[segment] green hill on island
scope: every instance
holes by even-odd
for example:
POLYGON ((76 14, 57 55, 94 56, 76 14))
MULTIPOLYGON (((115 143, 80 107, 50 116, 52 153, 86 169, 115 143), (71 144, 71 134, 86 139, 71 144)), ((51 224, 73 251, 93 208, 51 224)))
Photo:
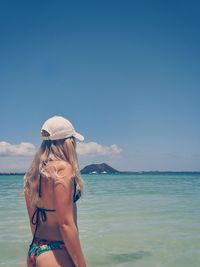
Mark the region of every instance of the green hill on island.
POLYGON ((102 163, 100 164, 93 164, 85 166, 81 171, 81 174, 108 174, 119 173, 121 172, 113 168, 107 164, 106 163, 102 163))

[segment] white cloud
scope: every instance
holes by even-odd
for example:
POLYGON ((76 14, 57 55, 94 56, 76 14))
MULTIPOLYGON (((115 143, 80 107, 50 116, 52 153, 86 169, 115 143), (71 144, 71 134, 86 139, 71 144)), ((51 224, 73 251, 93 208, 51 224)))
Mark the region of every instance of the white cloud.
MULTIPOLYGON (((116 144, 109 146, 102 145, 95 142, 91 142, 87 143, 77 143, 77 153, 80 155, 117 155, 121 153, 123 149, 119 148, 116 144)), ((36 151, 36 149, 34 145, 30 143, 26 142, 22 142, 19 144, 11 144, 7 142, 1 140, 0 145, 0 156, 28 156, 28 155, 32 156, 36 151)))
MULTIPOLYGON (((0 172, 22 172, 26 171, 30 164, 36 152, 37 148, 32 143, 26 142, 22 142, 18 144, 13 144, 4 141, 0 141, 0 172)), ((102 145, 95 142, 91 142, 87 143, 77 143, 77 154, 84 157, 80 157, 81 161, 85 161, 81 165, 85 166, 86 165, 91 164, 91 162, 104 162, 113 158, 109 156, 116 156, 121 154, 122 150, 115 144, 108 146, 102 145)), ((112 157, 115 158, 117 157, 112 157)))
POLYGON ((33 144, 26 142, 22 142, 19 144, 11 144, 7 142, 3 141, 1 141, 0 144, 0 157, 11 156, 29 156, 33 155, 36 151, 35 146, 33 144))
POLYGON ((120 149, 116 144, 110 145, 112 146, 107 146, 99 144, 95 142, 91 142, 87 143, 77 143, 77 153, 80 155, 113 155, 117 155, 121 153, 122 151, 121 147, 120 149))

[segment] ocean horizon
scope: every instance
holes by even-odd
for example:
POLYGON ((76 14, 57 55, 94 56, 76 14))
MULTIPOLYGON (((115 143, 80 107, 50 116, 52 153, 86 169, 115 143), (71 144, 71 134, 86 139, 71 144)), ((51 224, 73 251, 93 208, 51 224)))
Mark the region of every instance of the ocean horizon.
MULTIPOLYGON (((100 174, 81 175, 85 182, 85 191, 83 197, 77 202, 78 210, 78 223, 81 241, 88 267, 183 267, 200 267, 200 261, 200 223, 199 205, 200 201, 200 172, 159 172, 154 173, 150 172, 146 173, 100 174)), ((23 195, 23 175, 2 175, 0 177, 0 266, 11 267, 25 267, 27 250, 31 239, 30 228, 23 195)))
MULTIPOLYGON (((105 174, 107 175, 112 174, 110 175, 117 174, 115 175, 120 174, 118 175, 125 174, 200 174, 200 171, 177 171, 173 171, 167 170, 169 171, 152 170, 147 170, 149 171, 119 171, 115 173, 97 173, 98 175, 101 174, 105 174)), ((26 172, 0 172, 0 175, 25 175, 26 172)), ((93 175, 94 173, 90 172, 92 173, 88 173, 87 175, 93 175)), ((81 174, 84 175, 86 174, 81 174)))

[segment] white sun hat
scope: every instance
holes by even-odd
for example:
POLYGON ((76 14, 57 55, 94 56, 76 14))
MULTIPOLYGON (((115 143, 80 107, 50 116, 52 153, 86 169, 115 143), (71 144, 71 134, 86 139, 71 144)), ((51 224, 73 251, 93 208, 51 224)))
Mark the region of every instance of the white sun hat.
POLYGON ((84 136, 77 132, 75 130, 71 122, 67 119, 61 116, 54 116, 46 120, 42 126, 41 131, 41 136, 43 140, 55 140, 64 139, 70 137, 74 137, 80 141, 84 141, 84 136))

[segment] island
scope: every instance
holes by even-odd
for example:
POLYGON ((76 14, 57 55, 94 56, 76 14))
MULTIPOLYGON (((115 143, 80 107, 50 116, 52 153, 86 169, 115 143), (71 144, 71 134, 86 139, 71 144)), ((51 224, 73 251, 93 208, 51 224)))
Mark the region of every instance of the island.
POLYGON ((121 173, 121 172, 113 168, 107 164, 106 163, 102 163, 100 164, 91 164, 86 166, 81 170, 81 174, 116 174, 121 173))

